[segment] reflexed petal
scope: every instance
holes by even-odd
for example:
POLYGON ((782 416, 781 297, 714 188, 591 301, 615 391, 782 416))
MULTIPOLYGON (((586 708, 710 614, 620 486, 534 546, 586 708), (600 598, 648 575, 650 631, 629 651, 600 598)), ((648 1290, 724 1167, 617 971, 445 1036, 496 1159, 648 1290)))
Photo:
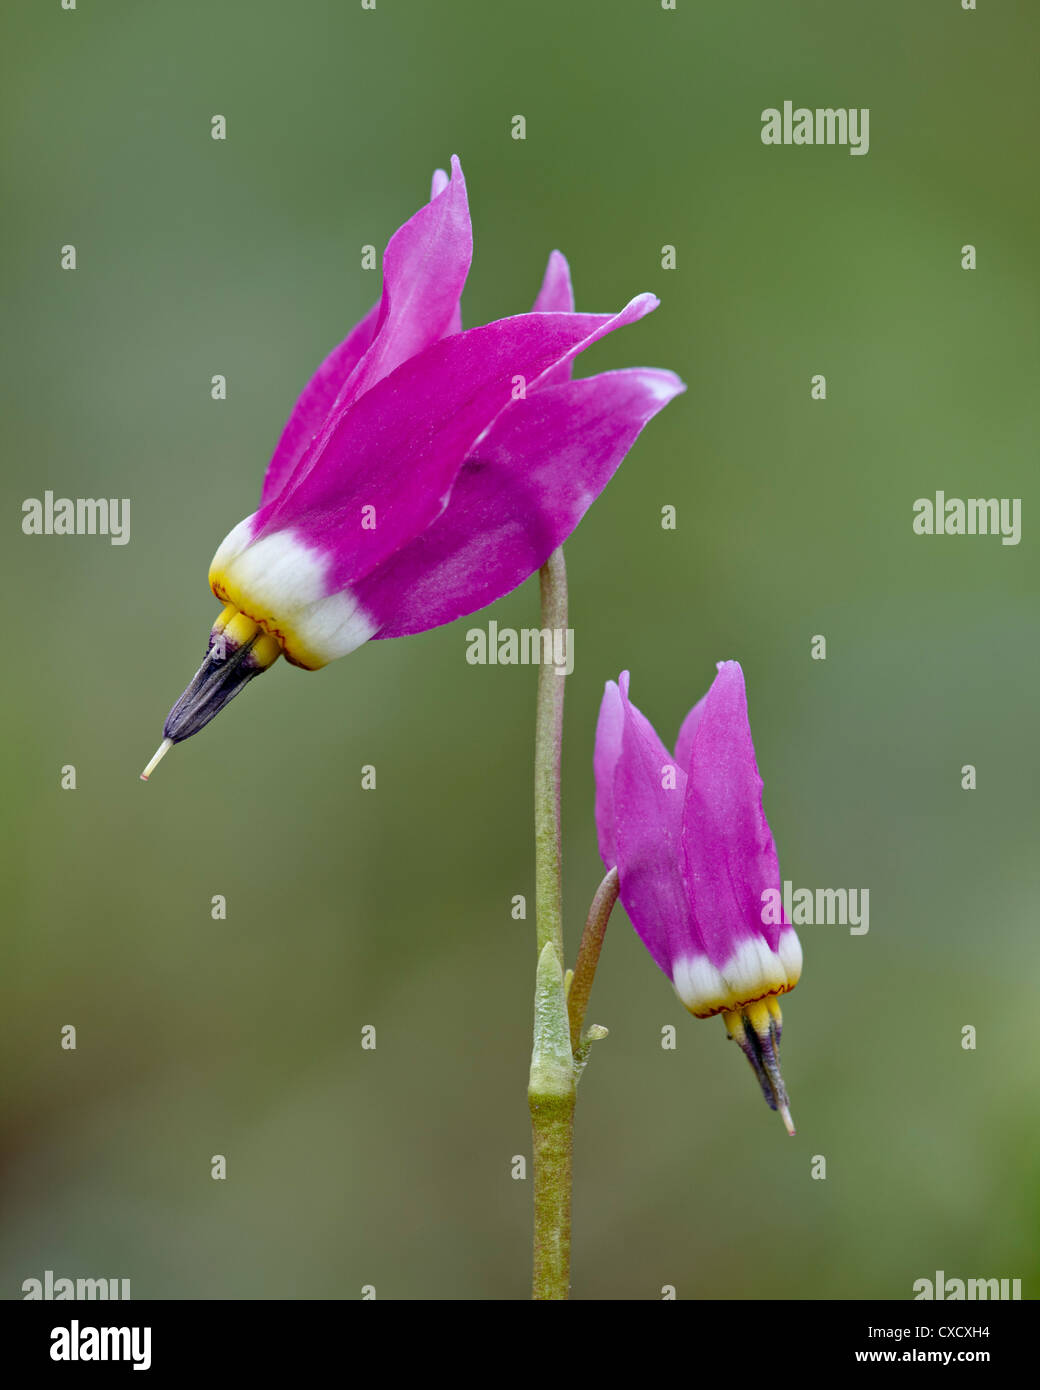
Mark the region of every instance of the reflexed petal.
MULTIPOLYGON (((550 255, 540 290, 533 307, 535 312, 574 312, 575 303, 568 263, 561 252, 554 250, 550 255)), ((569 361, 545 374, 539 384, 539 389, 570 380, 573 368, 573 361, 569 361)))
POLYGON ((692 708, 684 720, 679 732, 676 745, 676 758, 679 764, 685 771, 689 771, 690 756, 694 737, 702 716, 707 696, 705 696, 692 708))
POLYGON ((682 835, 683 866, 693 906, 710 958, 720 969, 746 939, 759 936, 775 953, 782 927, 763 924, 762 890, 781 888, 776 848, 762 807, 762 788, 749 727, 743 673, 737 661, 719 662, 718 674, 705 698, 691 746, 682 835))
POLYGON ((534 312, 574 312, 575 303, 568 262, 561 252, 555 250, 551 252, 540 290, 533 307, 534 312))
POLYGON ((605 687, 597 724, 594 749, 595 815, 599 848, 605 866, 608 870, 617 864, 615 805, 614 807, 614 778, 621 753, 624 724, 624 707, 617 682, 609 681, 605 687))
POLYGON ((629 368, 538 390, 502 413, 461 470, 447 507, 429 529, 368 577, 355 591, 360 602, 381 627, 378 637, 387 638, 422 631, 478 610, 520 585, 570 535, 609 480, 647 422, 685 387, 671 372, 629 368))
POLYGON ((330 352, 303 390, 283 430, 264 478, 261 496, 261 505, 271 502, 277 496, 320 432, 345 382, 372 342, 381 306, 377 303, 354 328, 345 340, 330 352))
POLYGON ((457 474, 475 442, 511 403, 515 375, 533 383, 545 370, 573 356, 605 334, 639 318, 657 306, 655 297, 643 294, 615 315, 527 314, 453 335, 408 361, 343 413, 318 450, 271 505, 258 511, 252 523, 252 539, 291 527, 297 540, 327 557, 326 592, 331 593, 357 582, 428 527, 445 507, 457 474), (363 529, 363 507, 375 507, 375 526, 363 529))
POLYGON ((458 158, 453 156, 451 178, 447 185, 395 233, 388 244, 383 259, 383 291, 379 321, 373 343, 347 383, 341 405, 354 401, 406 360, 435 343, 452 328, 472 257, 472 233, 464 180, 458 158))
MULTIPOLYGON (((431 183, 431 201, 438 196, 447 188, 450 181, 448 173, 441 168, 434 171, 431 183)), ((455 309, 444 336, 461 331, 462 327, 461 306, 461 299, 456 304, 455 309)))
POLYGON ((699 941, 680 867, 680 844, 686 777, 680 768, 675 770, 675 789, 665 789, 663 770, 676 764, 646 718, 628 700, 628 675, 623 672, 619 684, 624 716, 621 753, 615 769, 614 790, 617 856, 621 899, 636 930, 658 965, 671 977, 674 958, 699 941))
POLYGON ((273 502, 317 439, 335 408, 342 409, 408 357, 461 328, 459 301, 469 267, 472 249, 472 237, 463 176, 457 158, 453 158, 451 180, 441 169, 435 172, 430 202, 399 228, 388 244, 383 259, 383 293, 380 301, 326 358, 301 394, 283 431, 264 479, 261 506, 273 502))

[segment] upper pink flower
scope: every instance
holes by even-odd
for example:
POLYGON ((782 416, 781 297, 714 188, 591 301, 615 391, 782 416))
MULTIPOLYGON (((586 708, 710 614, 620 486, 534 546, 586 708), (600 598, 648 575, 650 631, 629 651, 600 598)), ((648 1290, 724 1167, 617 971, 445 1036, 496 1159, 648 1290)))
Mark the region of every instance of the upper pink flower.
POLYGON ((314 669, 372 639, 398 636, 435 627, 481 608, 516 587, 572 532, 644 426, 684 385, 672 372, 638 368, 570 381, 573 357, 609 332, 642 317, 658 305, 653 295, 639 295, 617 314, 576 314, 566 260, 554 251, 532 312, 462 332, 459 301, 471 259, 472 239, 464 178, 456 157, 450 177, 438 170, 430 201, 395 233, 384 252, 382 299, 323 363, 296 403, 265 476, 259 509, 234 528, 218 549, 209 575, 213 591, 277 638, 290 662, 314 669))
POLYGON ((167 719, 162 751, 201 729, 247 682, 282 654, 295 665, 315 670, 372 638, 396 637, 435 627, 484 607, 522 583, 571 534, 647 422, 685 387, 671 371, 636 367, 571 381, 573 358, 614 329, 636 321, 658 306, 654 295, 640 294, 616 314, 575 313, 567 262, 554 250, 532 312, 463 331, 459 303, 471 259, 472 239, 465 184, 457 157, 450 172, 436 171, 430 200, 393 235, 384 252, 382 298, 322 363, 295 405, 265 474, 259 508, 234 527, 215 553, 208 579, 225 606, 213 630, 206 661, 167 719))

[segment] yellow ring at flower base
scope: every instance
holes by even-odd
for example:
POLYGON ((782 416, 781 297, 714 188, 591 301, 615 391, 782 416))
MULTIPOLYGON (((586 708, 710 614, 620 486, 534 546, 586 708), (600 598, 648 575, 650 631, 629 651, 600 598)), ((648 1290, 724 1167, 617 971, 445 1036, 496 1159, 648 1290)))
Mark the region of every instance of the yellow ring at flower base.
POLYGON ((240 597, 232 598, 225 578, 215 578, 211 571, 210 584, 213 593, 225 606, 214 627, 214 631, 223 631, 231 641, 241 642, 251 627, 253 632, 260 631, 264 634, 253 649, 255 654, 260 644, 274 644, 276 651, 269 661, 260 661, 266 666, 279 654, 283 654, 290 663, 313 671, 328 663, 316 658, 315 654, 306 652, 291 631, 277 625, 273 618, 258 612, 247 611, 240 597))
POLYGON ((290 533, 282 530, 252 541, 252 518, 246 518, 221 542, 210 568, 209 584, 216 597, 248 617, 277 642, 290 663, 314 671, 358 647, 378 630, 348 589, 326 594, 326 559, 290 533))
POLYGON ((249 642, 253 643, 249 655, 254 666, 269 667, 283 652, 283 647, 276 637, 269 634, 249 615, 241 611, 233 604, 227 603, 212 628, 212 634, 222 636, 236 649, 249 642))

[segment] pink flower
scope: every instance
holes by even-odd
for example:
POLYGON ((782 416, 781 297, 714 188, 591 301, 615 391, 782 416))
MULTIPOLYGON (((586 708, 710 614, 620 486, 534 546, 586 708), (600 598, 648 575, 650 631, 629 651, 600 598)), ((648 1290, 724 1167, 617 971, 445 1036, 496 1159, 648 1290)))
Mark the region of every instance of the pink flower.
POLYGON ((782 1114, 789 1132, 794 1133, 778 1061, 781 1018, 777 997, 798 983, 803 958, 798 938, 781 910, 775 921, 781 886, 775 845, 762 808, 762 788, 749 726, 743 673, 737 661, 721 662, 713 685, 685 718, 672 756, 642 713, 630 702, 628 673, 607 684, 600 713, 595 746, 596 816, 600 851, 607 867, 618 866, 621 899, 638 934, 688 1010, 701 1019, 721 1012, 730 1037, 738 1041, 755 1070, 768 1104, 782 1114))
POLYGON ((635 367, 571 381, 573 358, 606 334, 643 317, 658 305, 653 295, 640 294, 616 314, 576 314, 567 262, 553 251, 533 311, 462 332, 459 302, 471 259, 471 229, 462 167, 453 157, 451 176, 436 172, 430 201, 393 235, 384 253, 382 298, 319 367, 289 417, 264 479, 259 508, 234 527, 217 549, 209 574, 211 589, 226 606, 214 628, 206 661, 166 721, 164 749, 196 732, 253 677, 283 653, 292 664, 314 670, 368 641, 420 632, 473 612, 519 586, 571 534, 647 422, 685 386, 671 371, 635 367))

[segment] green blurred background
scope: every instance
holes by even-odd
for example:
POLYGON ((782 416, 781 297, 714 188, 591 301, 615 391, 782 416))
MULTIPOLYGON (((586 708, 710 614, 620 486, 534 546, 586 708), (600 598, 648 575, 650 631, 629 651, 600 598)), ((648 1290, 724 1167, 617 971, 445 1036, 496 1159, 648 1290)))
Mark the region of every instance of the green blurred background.
MULTIPOLYGON (((1037 678, 1035 490, 1037 335, 1036 6, 950 0, 695 4, 664 12, 655 0, 477 0, 148 5, 9 6, 2 69, 6 336, 3 399, 7 707, 3 742, 6 941, 3 969, 3 1296, 42 1273, 130 1278, 134 1298, 247 1297, 520 1298, 528 1293, 530 1182, 510 1178, 511 1156, 530 1153, 526 1102, 534 923, 511 920, 511 896, 532 893, 530 802, 534 670, 467 666, 464 631, 476 621, 366 648, 313 676, 281 665, 142 785, 137 776, 202 652, 215 609, 205 574, 215 544, 251 509, 280 427, 312 368, 379 294, 359 262, 426 198, 431 169, 461 154, 477 244, 463 309, 467 326, 529 308, 551 247, 570 256, 580 309, 613 310, 643 289, 661 295, 661 310, 582 357, 580 373, 639 363, 675 368, 690 390, 651 425, 567 548, 578 664, 568 683, 564 800, 569 951, 601 871, 593 829, 592 738, 603 681, 630 667, 635 699, 669 739, 723 657, 741 659, 782 874, 799 886, 870 888, 870 934, 806 926, 804 980, 785 1005, 784 1065, 799 1133, 789 1141, 720 1023, 689 1018, 619 912, 609 934, 589 1017, 610 1027, 581 1084, 577 1122, 574 1291, 579 1298, 803 1298, 909 1297, 921 1276, 1037 1278, 1037 678), (760 112, 784 102, 871 109, 870 153, 762 146, 760 112), (1023 542, 913 535, 912 502, 934 493, 1023 498, 1023 542), (131 497, 131 543, 21 535, 21 500, 56 495, 131 497), (76 273, 57 268, 63 243, 78 247, 76 273), (209 399, 212 374, 227 374, 227 402, 209 399), (209 139, 212 114, 227 116, 227 142, 209 139), (212 1154, 227 1155, 228 1180, 210 1179, 212 1154), (360 790, 364 763, 378 767, 378 790, 360 790), (827 402, 809 399, 816 372, 827 375, 827 402), (660 529, 662 505, 678 507, 678 530, 660 529), (827 661, 810 660, 812 635, 827 636, 827 661), (966 242, 978 246, 978 270, 959 268, 966 242), (977 765, 978 790, 960 789, 964 763, 977 765)), ((533 625, 538 591, 532 581, 478 620, 533 625)))

